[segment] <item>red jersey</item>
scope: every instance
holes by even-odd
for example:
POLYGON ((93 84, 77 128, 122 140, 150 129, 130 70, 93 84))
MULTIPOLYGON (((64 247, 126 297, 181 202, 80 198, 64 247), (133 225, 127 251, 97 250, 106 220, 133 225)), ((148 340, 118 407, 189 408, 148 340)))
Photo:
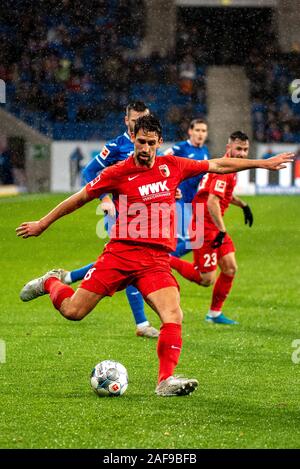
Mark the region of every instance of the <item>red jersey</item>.
POLYGON ((133 156, 105 169, 92 181, 85 186, 90 199, 97 198, 104 193, 112 193, 116 202, 116 208, 119 214, 116 224, 111 233, 111 239, 124 240, 139 243, 158 244, 163 248, 171 251, 175 250, 176 244, 175 236, 176 230, 176 222, 175 191, 181 181, 208 171, 209 161, 197 161, 168 155, 166 156, 157 156, 152 168, 136 166, 133 156))
POLYGON ((209 213, 207 206, 207 201, 209 194, 213 194, 219 197, 220 201, 220 205, 222 216, 223 216, 230 203, 232 199, 233 192, 236 185, 237 179, 236 173, 221 174, 211 173, 207 173, 202 179, 200 184, 199 189, 193 201, 193 205, 197 203, 204 203, 204 218, 205 228, 216 230, 218 230, 209 213))

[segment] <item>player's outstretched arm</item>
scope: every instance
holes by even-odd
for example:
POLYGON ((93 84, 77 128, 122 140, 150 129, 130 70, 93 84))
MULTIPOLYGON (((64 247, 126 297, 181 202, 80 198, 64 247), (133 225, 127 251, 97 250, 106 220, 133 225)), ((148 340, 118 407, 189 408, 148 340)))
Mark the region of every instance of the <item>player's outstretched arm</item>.
POLYGON ((44 231, 53 223, 58 219, 76 210, 82 206, 90 200, 90 199, 85 188, 66 199, 58 205, 46 215, 38 221, 27 222, 23 222, 16 230, 17 236, 24 238, 26 238, 34 236, 38 236, 44 231))
POLYGON ((216 159, 208 160, 209 166, 208 172, 213 172, 222 174, 240 171, 253 168, 260 168, 270 170, 279 170, 285 168, 287 164, 293 162, 294 158, 294 154, 286 152, 277 155, 271 158, 265 160, 261 159, 254 159, 228 158, 225 157, 216 159))

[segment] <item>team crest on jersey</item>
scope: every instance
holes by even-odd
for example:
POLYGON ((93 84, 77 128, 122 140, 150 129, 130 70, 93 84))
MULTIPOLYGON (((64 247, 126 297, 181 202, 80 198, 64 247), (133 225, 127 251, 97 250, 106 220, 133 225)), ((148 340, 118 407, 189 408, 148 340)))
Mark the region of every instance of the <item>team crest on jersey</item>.
POLYGON ((160 173, 165 177, 169 177, 170 175, 170 171, 167 165, 165 164, 159 166, 160 173))
POLYGON ((105 146, 104 146, 100 154, 100 156, 104 161, 110 153, 109 149, 105 146))
POLYGON ((224 193, 226 185, 226 182, 222 180, 217 180, 215 186, 214 190, 218 192, 224 193))

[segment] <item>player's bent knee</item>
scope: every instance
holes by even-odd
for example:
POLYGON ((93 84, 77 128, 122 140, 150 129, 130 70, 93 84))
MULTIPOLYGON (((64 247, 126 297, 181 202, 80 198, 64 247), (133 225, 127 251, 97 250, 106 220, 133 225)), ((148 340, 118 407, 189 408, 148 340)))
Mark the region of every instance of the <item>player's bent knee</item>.
POLYGON ((63 313, 64 317, 69 320, 74 321, 79 321, 81 320, 85 317, 85 313, 84 315, 82 310, 81 312, 80 309, 75 308, 71 306, 67 308, 63 311, 63 313))
POLYGON ((212 280, 203 280, 200 285, 204 287, 209 287, 215 282, 212 280))
POLYGON ((229 276, 234 276, 236 274, 237 270, 237 265, 233 265, 231 266, 230 266, 222 270, 223 273, 229 276))
POLYGON ((182 311, 180 307, 176 307, 174 308, 170 308, 168 309, 169 310, 161 311, 161 317, 163 322, 168 323, 168 322, 173 323, 181 324, 182 323, 183 315, 182 311))
POLYGON ((209 287, 214 284, 215 280, 215 275, 211 276, 204 276, 202 273, 202 277, 200 285, 204 287, 209 287))

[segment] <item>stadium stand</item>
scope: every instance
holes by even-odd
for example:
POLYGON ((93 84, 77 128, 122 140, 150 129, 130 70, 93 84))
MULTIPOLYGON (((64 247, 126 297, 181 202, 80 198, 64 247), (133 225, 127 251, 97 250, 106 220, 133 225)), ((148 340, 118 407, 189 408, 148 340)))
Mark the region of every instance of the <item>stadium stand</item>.
POLYGON ((138 51, 143 35, 144 25, 143 0, 90 1, 88 7, 78 0, 58 2, 51 0, 41 8, 41 2, 15 1, 9 8, 1 7, 0 38, 2 43, 0 76, 7 84, 7 110, 31 126, 55 140, 72 139, 90 140, 102 138, 111 138, 117 134, 123 122, 124 109, 129 100, 142 99, 150 105, 152 110, 160 115, 167 132, 166 140, 183 139, 191 117, 206 115, 205 94, 205 69, 189 54, 163 58, 155 52, 149 57, 140 57, 138 51), (17 15, 19 19, 18 24, 14 21, 17 15))
MULTIPOLYGON (((183 9, 177 16, 177 43, 175 52, 165 57, 154 51, 148 58, 140 55, 140 48, 145 32, 145 2, 141 0, 113 0, 109 1, 92 0, 87 7, 78 0, 58 2, 54 0, 45 3, 17 0, 13 2, 7 0, 0 5, 0 29, 0 78, 5 81, 7 100, 5 109, 48 137, 57 140, 96 140, 102 138, 109 139, 117 134, 123 122, 124 109, 129 100, 142 99, 150 105, 152 110, 159 114, 165 129, 165 139, 170 141, 184 139, 188 123, 192 117, 205 117, 207 113, 207 78, 206 67, 210 65, 244 65, 250 84, 250 94, 253 135, 256 142, 300 142, 300 104, 291 102, 292 82, 299 76, 300 60, 300 45, 290 52, 281 52, 272 23, 266 21, 267 16, 255 17, 255 25, 260 21, 263 27, 247 31, 253 46, 249 53, 249 44, 239 48, 238 54, 233 46, 239 38, 234 36, 228 44, 228 37, 224 35, 225 15, 231 12, 215 9, 212 17, 210 9, 183 9)), ((243 9, 236 9, 234 14, 239 22, 243 21, 243 9)))
POLYGON ((300 50, 295 50, 288 53, 282 53, 276 43, 275 37, 270 33, 270 40, 264 44, 260 49, 253 49, 246 64, 247 75, 250 81, 252 112, 252 120, 254 137, 256 141, 270 143, 277 142, 300 143, 300 104, 292 101, 291 96, 293 92, 292 82, 299 77, 300 61, 300 50))

